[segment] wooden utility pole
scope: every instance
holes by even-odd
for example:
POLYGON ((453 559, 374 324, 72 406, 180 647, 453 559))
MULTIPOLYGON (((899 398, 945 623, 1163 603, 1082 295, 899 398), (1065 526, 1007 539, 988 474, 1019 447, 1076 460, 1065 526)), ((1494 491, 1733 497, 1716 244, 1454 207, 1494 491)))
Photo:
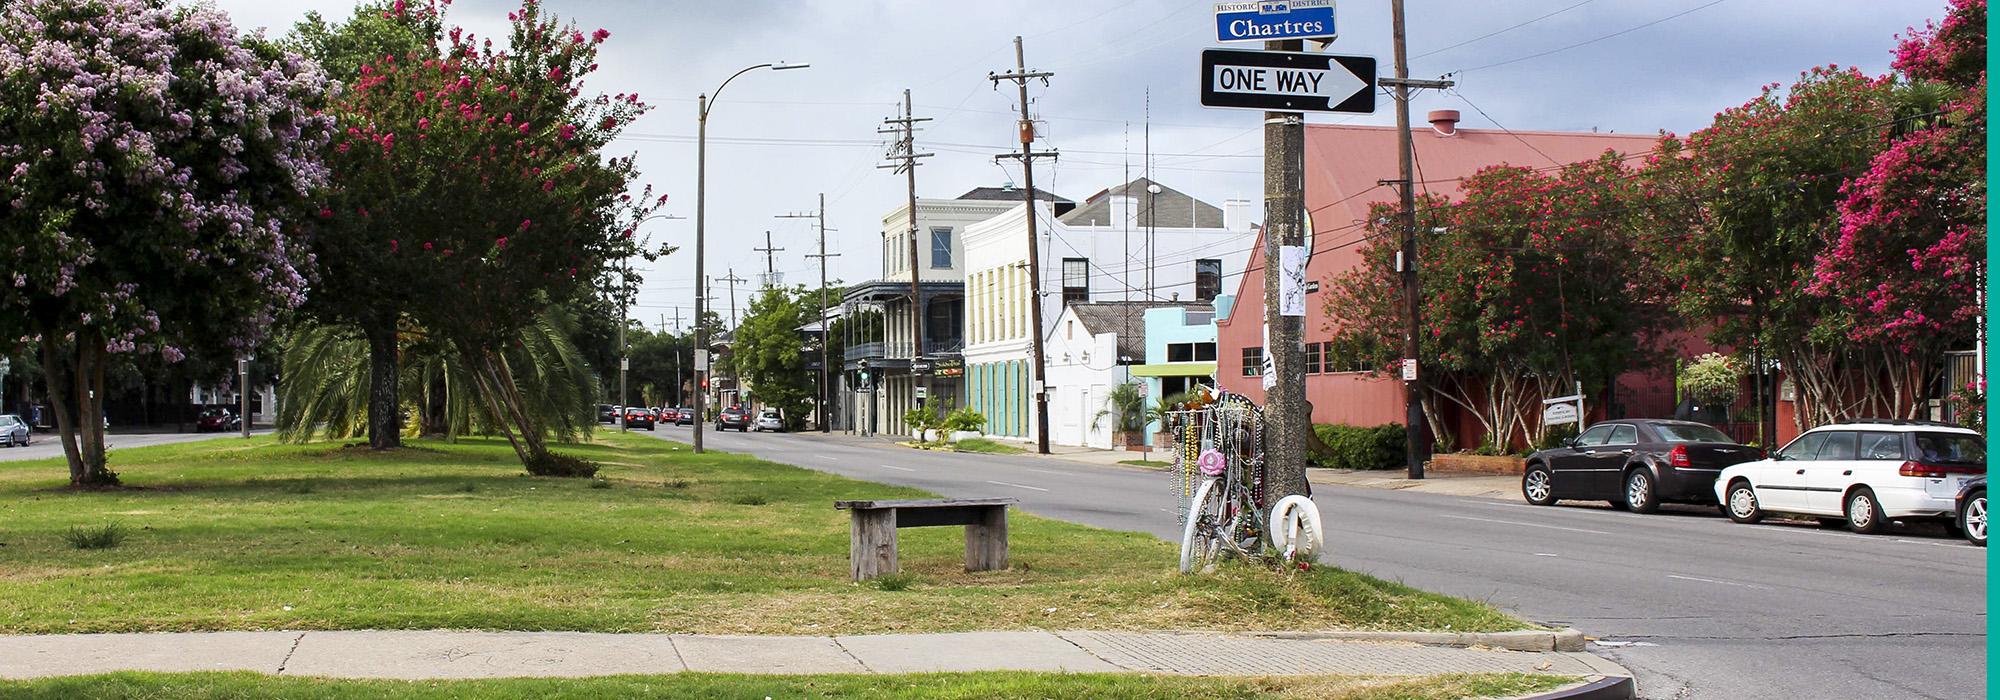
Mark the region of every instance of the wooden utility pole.
POLYGON ((781 286, 775 267, 775 252, 783 252, 784 248, 774 247, 771 231, 766 230, 766 246, 762 248, 752 248, 756 251, 765 253, 767 258, 767 271, 762 282, 764 287, 772 287, 781 286))
POLYGON ((733 333, 739 325, 736 289, 736 283, 749 281, 734 275, 733 268, 729 268, 727 277, 721 279, 729 285, 730 306, 731 314, 730 328, 733 333))
POLYGON ((884 123, 891 126, 881 129, 881 133, 896 133, 900 136, 885 158, 892 162, 878 166, 906 176, 906 201, 908 225, 908 260, 910 276, 910 323, 912 343, 911 372, 913 391, 927 391, 927 377, 916 369, 925 356, 923 337, 925 310, 921 295, 918 237, 919 233, 915 171, 920 159, 929 157, 933 154, 916 152, 914 141, 915 124, 931 119, 914 117, 911 90, 905 89, 901 116, 884 119, 884 123))
MULTIPOLYGON (((1264 113, 1265 217, 1263 253, 1265 352, 1271 362, 1271 375, 1266 375, 1265 444, 1268 477, 1264 485, 1264 502, 1271 503, 1285 496, 1306 493, 1306 431, 1311 430, 1310 414, 1305 401, 1303 347, 1304 309, 1287 307, 1284 291, 1290 283, 1303 281, 1284 279, 1304 265, 1304 115, 1299 112, 1268 111, 1264 113)), ((1301 51, 1302 40, 1265 41, 1264 48, 1271 51, 1301 51)))
POLYGON ((818 315, 821 328, 820 348, 821 360, 819 395, 819 428, 822 433, 830 432, 830 357, 829 350, 831 329, 826 320, 826 311, 828 304, 827 259, 841 254, 826 252, 825 202, 824 193, 820 193, 818 210, 812 214, 796 213, 781 215, 777 218, 815 218, 818 235, 818 253, 805 256, 818 259, 820 276, 820 310, 818 315))
POLYGON ((1410 89, 1415 88, 1445 89, 1454 84, 1449 80, 1410 80, 1408 76, 1404 0, 1391 0, 1395 79, 1378 81, 1377 85, 1394 88, 1399 152, 1400 211, 1402 233, 1399 269, 1406 299, 1406 325, 1403 351, 1405 384, 1406 466, 1408 478, 1422 479, 1430 445, 1423 405, 1425 378, 1419 361, 1421 350, 1421 288, 1418 272, 1418 250, 1413 163, 1414 158, 1410 121, 1410 89))
POLYGON ((1033 179, 1033 160, 1037 158, 1057 158, 1055 151, 1037 152, 1032 150, 1035 128, 1029 112, 1028 81, 1040 78, 1045 86, 1052 73, 1026 70, 1022 38, 1017 35, 1014 40, 1017 62, 1015 70, 1009 73, 989 73, 989 79, 997 85, 999 81, 1010 80, 1017 84, 1020 109, 1019 134, 1020 152, 999 155, 995 159, 1018 159, 1021 163, 1023 175, 1029 282, 1028 297, 1033 373, 1031 390, 1034 404, 1037 453, 1048 455, 1050 448, 1041 280, 1040 273, 1040 249, 1037 232, 1036 192, 1033 179))

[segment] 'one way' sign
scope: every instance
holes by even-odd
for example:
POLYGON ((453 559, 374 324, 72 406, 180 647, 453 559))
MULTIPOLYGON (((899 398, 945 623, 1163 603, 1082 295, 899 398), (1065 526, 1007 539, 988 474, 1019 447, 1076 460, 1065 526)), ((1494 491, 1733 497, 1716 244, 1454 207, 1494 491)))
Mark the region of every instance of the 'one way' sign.
POLYGON ((1202 54, 1203 83, 1201 101, 1204 106, 1275 111, 1300 111, 1373 114, 1375 107, 1376 59, 1372 57, 1342 56, 1317 53, 1209 49, 1202 54))

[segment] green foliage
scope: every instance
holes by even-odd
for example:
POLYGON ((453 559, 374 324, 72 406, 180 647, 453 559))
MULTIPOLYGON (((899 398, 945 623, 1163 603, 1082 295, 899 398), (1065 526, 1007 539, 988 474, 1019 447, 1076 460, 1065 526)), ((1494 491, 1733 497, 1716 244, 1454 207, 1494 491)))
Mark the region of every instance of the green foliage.
POLYGON ((127 531, 116 522, 99 526, 73 526, 62 534, 62 538, 70 547, 81 550, 108 549, 116 547, 126 539, 127 531))
POLYGON ((1569 423, 1560 425, 1546 427, 1541 438, 1532 446, 1532 451, 1552 449, 1566 445, 1568 441, 1576 437, 1579 433, 1579 423, 1569 423))
POLYGON ((1741 384, 1746 373, 1742 362, 1733 357, 1711 352, 1702 355, 1681 369, 1678 378, 1683 391, 1696 402, 1706 405, 1729 405, 1735 403, 1741 392, 1741 384))
POLYGON ((898 592, 908 590, 916 580, 916 576, 908 573, 898 572, 879 576, 872 581, 872 585, 878 590, 888 592, 898 592))
POLYGON ((1092 424, 1093 429, 1099 426, 1105 417, 1113 417, 1118 431, 1130 433, 1143 431, 1149 422, 1144 385, 1138 382, 1127 382, 1112 388, 1106 395, 1104 408, 1097 413, 1092 424))
POLYGON ((1027 451, 1016 446, 1000 442, 987 438, 971 438, 952 443, 952 449, 963 452, 972 452, 990 454, 1020 454, 1027 451))
POLYGON ((531 456, 526 466, 528 473, 538 476, 573 478, 587 478, 595 476, 600 467, 595 462, 574 456, 547 451, 531 456))
POLYGON ((764 290, 752 304, 748 313, 737 330, 730 360, 733 371, 751 387, 758 401, 766 406, 779 409, 792 430, 800 429, 816 397, 815 375, 806 371, 807 359, 805 339, 799 329, 813 320, 811 313, 801 299, 802 290, 772 287, 764 290))
POLYGON ((1314 456, 1314 466, 1345 469, 1368 470, 1401 468, 1405 462, 1406 432, 1401 425, 1387 424, 1368 428, 1329 424, 1315 424, 1313 428, 1328 450, 1324 456, 1314 456))
POLYGON ((925 431, 937 429, 941 421, 936 414, 927 409, 909 409, 903 416, 903 422, 906 427, 919 434, 925 431))
POLYGON ((756 506, 766 505, 770 502, 768 498, 761 494, 744 494, 732 499, 732 503, 737 505, 756 506))
POLYGON ((987 420, 983 414, 969 406, 963 406, 946 415, 940 423, 941 429, 949 431, 975 431, 982 432, 987 420))

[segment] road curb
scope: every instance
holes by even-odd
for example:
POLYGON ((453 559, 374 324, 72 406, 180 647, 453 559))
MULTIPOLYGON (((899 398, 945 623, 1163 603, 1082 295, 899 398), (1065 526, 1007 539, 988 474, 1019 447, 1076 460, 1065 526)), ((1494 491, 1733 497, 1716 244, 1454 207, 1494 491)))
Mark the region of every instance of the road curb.
POLYGON ((1522 631, 1479 633, 1424 632, 1257 632, 1250 636, 1285 639, 1308 639, 1413 643, 1427 646, 1484 647, 1527 652, 1583 652, 1586 642, 1585 634, 1578 630, 1567 628, 1553 631, 1522 631))
POLYGON ((1630 676, 1607 676, 1539 694, 1518 697, 1511 700, 1634 700, 1637 696, 1636 682, 1630 676))

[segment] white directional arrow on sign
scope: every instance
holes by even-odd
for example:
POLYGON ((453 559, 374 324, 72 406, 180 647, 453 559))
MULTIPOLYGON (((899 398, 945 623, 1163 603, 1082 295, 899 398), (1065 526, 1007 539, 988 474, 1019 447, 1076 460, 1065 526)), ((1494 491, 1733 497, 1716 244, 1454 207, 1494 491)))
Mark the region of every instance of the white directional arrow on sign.
POLYGON ((1203 77, 1202 102, 1204 106, 1263 110, 1267 111, 1369 113, 1374 112, 1375 58, 1362 56, 1342 56, 1319 53, 1210 49, 1203 52, 1202 61, 1203 77))
POLYGON ((1335 63, 1323 70, 1257 66, 1219 65, 1214 67, 1213 83, 1215 92, 1324 98, 1331 104, 1338 104, 1357 92, 1368 88, 1369 84, 1339 64, 1335 63))

